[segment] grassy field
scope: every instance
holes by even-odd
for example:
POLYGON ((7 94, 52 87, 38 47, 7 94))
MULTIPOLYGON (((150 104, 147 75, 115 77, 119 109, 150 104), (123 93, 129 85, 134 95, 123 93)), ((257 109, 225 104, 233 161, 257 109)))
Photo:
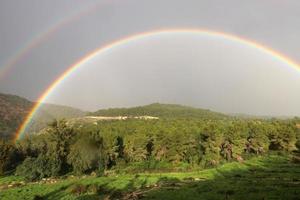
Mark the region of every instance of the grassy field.
POLYGON ((52 180, 47 180, 36 183, 23 183, 21 177, 12 176, 0 177, 0 200, 27 199, 168 199, 172 200, 181 199, 300 199, 300 164, 296 164, 292 162, 289 156, 275 155, 261 157, 256 157, 242 163, 233 162, 225 164, 216 168, 194 172, 178 173, 151 173, 131 175, 113 175, 105 177, 94 177, 90 176, 82 177, 69 177, 64 179, 52 180))

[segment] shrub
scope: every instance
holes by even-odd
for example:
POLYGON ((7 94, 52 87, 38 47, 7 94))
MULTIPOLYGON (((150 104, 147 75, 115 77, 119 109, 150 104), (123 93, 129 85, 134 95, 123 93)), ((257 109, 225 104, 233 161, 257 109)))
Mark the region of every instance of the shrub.
POLYGON ((55 159, 51 160, 42 154, 36 158, 29 157, 25 159, 23 163, 19 166, 17 167, 16 174, 17 175, 23 176, 26 180, 30 181, 34 181, 39 180, 46 177, 55 176, 59 175, 60 163, 59 159, 53 160, 55 159))

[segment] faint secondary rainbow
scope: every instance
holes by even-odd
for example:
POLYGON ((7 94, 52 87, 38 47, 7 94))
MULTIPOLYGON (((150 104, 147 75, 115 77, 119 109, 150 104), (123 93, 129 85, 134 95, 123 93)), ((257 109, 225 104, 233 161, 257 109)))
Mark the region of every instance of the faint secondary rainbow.
POLYGON ((32 50, 36 48, 52 36, 57 32, 65 27, 70 24, 71 24, 80 19, 84 16, 88 15, 88 14, 96 11, 97 9, 102 8, 103 5, 109 3, 109 1, 105 1, 105 2, 98 3, 88 7, 73 15, 66 17, 54 24, 48 27, 43 31, 39 33, 29 40, 21 47, 17 50, 15 54, 0 68, 0 79, 5 78, 8 74, 11 69, 21 61, 26 58, 26 57, 32 50))
POLYGON ((96 56, 108 51, 119 46, 132 42, 132 41, 144 39, 149 37, 154 36, 179 33, 184 34, 197 34, 218 37, 227 40, 239 43, 246 46, 256 49, 270 56, 287 65, 300 71, 300 66, 295 62, 291 59, 284 55, 270 48, 263 45, 242 37, 222 32, 208 30, 202 29, 162 29, 164 30, 159 30, 140 33, 129 36, 119 40, 114 41, 95 50, 83 57, 72 65, 49 86, 39 98, 37 102, 33 107, 21 125, 17 132, 15 136, 15 140, 20 139, 24 134, 28 125, 29 125, 33 117, 40 107, 43 101, 47 98, 50 93, 54 91, 57 86, 65 79, 71 76, 77 69, 81 67, 86 63, 96 57, 96 56))

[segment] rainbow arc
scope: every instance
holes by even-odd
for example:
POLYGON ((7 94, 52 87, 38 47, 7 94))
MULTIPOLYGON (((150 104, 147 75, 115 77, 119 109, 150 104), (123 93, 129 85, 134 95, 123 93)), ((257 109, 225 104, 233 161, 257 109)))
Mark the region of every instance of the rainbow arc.
POLYGON ((291 59, 284 55, 270 48, 249 39, 226 33, 208 30, 198 29, 167 29, 163 30, 159 30, 141 33, 129 36, 119 40, 112 42, 97 49, 91 52, 67 68, 67 70, 58 77, 43 93, 39 98, 37 102, 30 111, 21 125, 18 130, 15 136, 15 140, 21 139, 35 114, 41 106, 42 102, 44 102, 48 96, 52 93, 59 84, 62 84, 63 80, 69 77, 79 68, 83 66, 89 61, 93 59, 97 56, 112 49, 131 42, 136 40, 140 40, 155 36, 178 33, 183 34, 195 34, 211 36, 218 37, 222 39, 231 41, 236 42, 241 44, 258 50, 265 54, 275 58, 279 62, 285 63, 286 65, 296 69, 300 71, 300 66, 295 62, 291 59))

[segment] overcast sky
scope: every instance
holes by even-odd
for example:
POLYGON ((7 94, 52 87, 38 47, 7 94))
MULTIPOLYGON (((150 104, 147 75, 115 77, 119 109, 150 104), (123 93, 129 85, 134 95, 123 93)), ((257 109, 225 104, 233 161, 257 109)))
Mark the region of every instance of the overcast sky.
MULTIPOLYGON (((233 0, 222 1, 218 0, 163 0, 119 0, 96 1, 88 0, 28 0, 24 1, 14 0, 1 0, 0 8, 0 92, 19 95, 35 101, 50 83, 73 63, 93 50, 111 42, 137 33, 169 28, 197 28, 224 32, 245 37, 274 49, 300 63, 300 0, 253 0, 249 1, 233 0), (8 65, 12 66, 7 70, 8 65)), ((122 45, 98 56, 91 62, 85 65, 61 84, 48 98, 47 102, 69 105, 88 110, 94 110, 107 107, 140 105, 155 102, 184 104, 229 113, 242 113, 266 115, 300 115, 300 72, 275 59, 268 55, 247 46, 220 38, 191 34, 166 34, 122 45)))

